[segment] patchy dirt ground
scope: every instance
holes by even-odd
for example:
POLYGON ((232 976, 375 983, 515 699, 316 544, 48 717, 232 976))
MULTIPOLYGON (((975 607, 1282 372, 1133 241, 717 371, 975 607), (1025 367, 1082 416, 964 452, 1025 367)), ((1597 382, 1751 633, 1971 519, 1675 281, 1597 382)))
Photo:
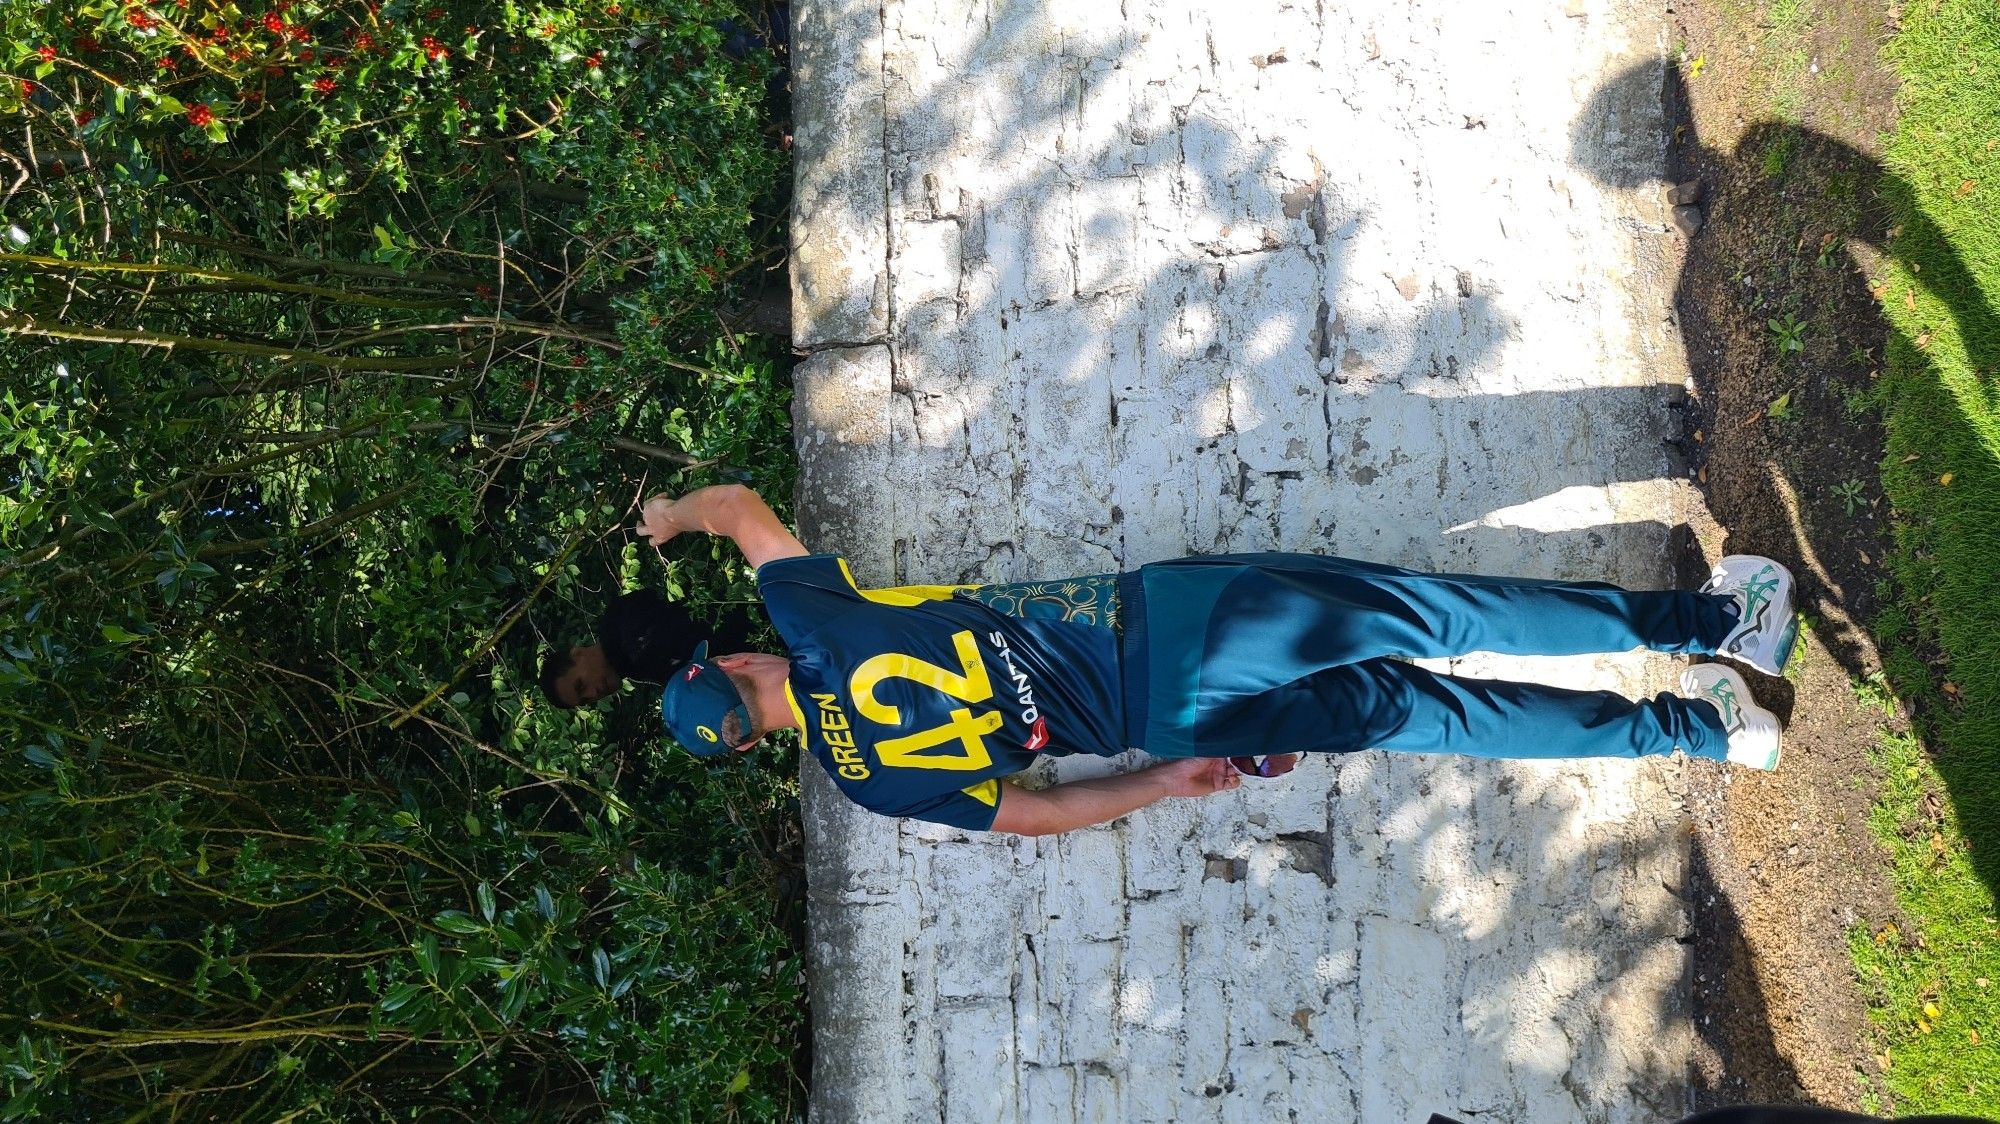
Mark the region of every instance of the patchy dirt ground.
POLYGON ((1760 700, 1789 721, 1784 766, 1774 775, 1721 774, 1695 799, 1695 859, 1697 1086, 1701 1107, 1750 1102, 1861 1107, 1862 1079, 1876 1064, 1865 1042, 1865 1005, 1845 947, 1851 931, 1877 931, 1896 914, 1885 859, 1865 822, 1878 783, 1866 755, 1882 724, 1901 720, 1868 701, 1877 658, 1863 627, 1873 616, 1888 530, 1877 474, 1883 442, 1869 399, 1887 330, 1871 296, 1868 276, 1887 231, 1878 199, 1880 137, 1893 123, 1895 83, 1876 58, 1894 17, 1888 4, 1823 0, 1817 6, 1743 0, 1684 1, 1674 8, 1683 41, 1666 92, 1675 127, 1674 179, 1699 184, 1703 226, 1690 240, 1676 298, 1695 386, 1684 420, 1683 442, 1715 523, 1695 530, 1706 558, 1729 552, 1768 553, 1794 568, 1810 638, 1785 679, 1753 683, 1760 700))

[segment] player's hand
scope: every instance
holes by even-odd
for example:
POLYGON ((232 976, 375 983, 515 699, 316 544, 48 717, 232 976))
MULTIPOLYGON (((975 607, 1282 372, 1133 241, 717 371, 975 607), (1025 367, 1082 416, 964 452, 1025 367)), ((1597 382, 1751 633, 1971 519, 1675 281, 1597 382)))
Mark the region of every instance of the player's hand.
POLYGON ((633 528, 639 535, 657 548, 663 546, 686 529, 673 520, 671 512, 676 500, 662 493, 647 500, 642 506, 640 520, 633 528))
POLYGON ((1171 796, 1198 797, 1236 789, 1240 784, 1241 778, 1227 758, 1186 758, 1168 762, 1158 767, 1168 782, 1171 796))

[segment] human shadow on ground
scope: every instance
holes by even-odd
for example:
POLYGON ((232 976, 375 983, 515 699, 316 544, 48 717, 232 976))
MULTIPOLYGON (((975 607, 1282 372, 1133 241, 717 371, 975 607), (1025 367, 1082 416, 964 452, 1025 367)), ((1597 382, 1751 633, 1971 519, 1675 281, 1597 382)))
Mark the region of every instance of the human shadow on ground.
MULTIPOLYGON (((1727 533, 1727 551, 1769 554, 1793 568, 1812 638, 1857 686, 1885 673, 1896 696, 1916 707, 1920 733, 1970 717, 1938 685, 1952 674, 1935 653, 1910 653, 1911 609, 1936 621, 1951 606, 1907 606, 1889 584, 1884 562, 1896 546, 1879 478, 1910 464, 1931 478, 1952 470, 1959 490, 2000 487, 2000 467, 1938 378, 1876 381, 1888 362, 1922 370, 1924 344, 1892 329, 1878 301, 1914 299, 1886 285, 1870 292, 1890 244, 1922 255, 1916 286, 1943 305, 1982 380, 2000 366, 2000 319, 1960 254, 1920 208, 1914 188, 1868 153, 1823 132, 1782 122, 1754 122, 1727 148, 1699 134, 1687 84, 1677 66, 1649 64, 1629 69, 1599 90, 1579 125, 1636 97, 1661 97, 1680 134, 1667 183, 1700 183, 1702 225, 1676 284, 1676 306, 1695 391, 1682 442, 1702 467, 1710 509, 1727 533), (1888 404, 1927 422, 1889 449, 1878 409, 1888 404), (1789 360, 1776 324, 1806 324, 1802 350, 1789 360), (1971 459, 1940 465, 1945 449, 1971 459), (1884 384, 1905 397, 1890 404, 1884 384)), ((1986 885, 2000 892, 2000 789, 1992 785, 1992 739, 1960 733, 1953 753, 1929 746, 1969 843, 1973 868, 1986 885)), ((1724 1053, 1724 1088, 1704 1091, 1725 1103, 1747 1083, 1764 1097, 1790 1099, 1802 1072, 1770 1047, 1771 1027, 1720 1014, 1701 1030, 1724 1053)), ((1812 742, 1797 742, 1820 785, 1840 784, 1866 771, 1872 724, 1794 714, 1812 742)), ((1708 951, 1750 955, 1740 908, 1725 896, 1703 917, 1708 951)), ((1952 518, 1943 532, 2000 552, 2000 523, 1952 518)), ((1884 895, 1885 875, 1833 869, 1843 896, 1884 895)), ((1846 849, 1870 852, 1865 795, 1856 795, 1840 833, 1856 836, 1846 849)), ((2000 637, 1961 637, 1961 659, 2000 661, 2000 637)), ((1758 695, 1781 711, 1792 704, 1792 685, 1762 678, 1758 695)), ((1793 950, 1844 959, 1841 932, 1793 950)), ((1774 997, 1749 998, 1733 983, 1719 1011, 1747 1003, 1760 1014, 1774 997)), ((1697 855, 1711 877, 1739 862, 1726 856, 1697 855)), ((1843 692, 1813 700, 1852 711, 1843 692)), ((1774 875, 1769 862, 1747 872, 1759 883, 1774 875)), ((1784 1018, 1797 1018, 1801 996, 1791 996, 1784 1018)), ((1877 859, 1855 852, 1853 864, 1871 868, 1877 859)), ((1638 188, 1655 180, 1627 177, 1619 185, 1638 188)), ((1783 911, 1752 902, 1765 919, 1783 911)), ((1862 911, 1894 909, 1875 901, 1862 911)))
MULTIPOLYGON (((1922 347, 1890 327, 1867 281, 1891 242, 1924 255, 1917 283, 1947 308, 1991 399, 1997 392, 1990 376, 2000 368, 2000 317, 1945 234, 1923 214, 1912 186, 1867 154, 1822 133, 1779 122, 1753 124, 1730 152, 1707 147, 1695 133, 1687 86, 1677 67, 1648 64, 1625 73, 1598 95, 1608 103, 1626 96, 1618 87, 1657 89, 1683 130, 1675 177, 1703 179, 1707 224, 1693 241, 1675 294, 1689 361, 1701 399, 1689 428, 1705 428, 1710 507, 1729 533, 1728 550, 1771 554, 1793 567, 1814 636, 1857 683, 1879 669, 1869 630, 1883 609, 1884 556, 1894 547, 1884 502, 1859 509, 1836 494, 1835 484, 1852 478, 1872 484, 1882 470, 1885 436, 1873 404, 1875 374, 1891 356, 1921 363, 1922 347), (1774 319, 1797 314, 1825 331, 1793 367, 1771 363, 1774 319), (1787 262, 1744 261, 1736 254, 1750 236, 1774 229, 1799 230, 1799 259, 1787 262), (1809 433, 1772 416, 1772 402, 1782 394, 1804 418, 1841 422, 1839 428, 1809 433), (1788 182, 1827 185, 1824 195, 1789 190, 1766 173, 1780 164, 1799 173, 1788 182), (1861 269, 1844 267, 1856 246, 1874 255, 1861 269), (1721 290, 1740 294, 1730 302, 1707 299, 1721 290), (1837 353, 1837 340, 1860 341, 1855 349, 1837 353)), ((1990 760, 1945 754, 1936 759, 1971 845, 1974 868, 2000 894, 2000 788, 1991 784, 1990 760)), ((1893 461, 1945 447, 1984 452, 1984 464, 1954 466, 1961 487, 1976 488, 2000 478, 2000 468, 1966 419, 1942 391, 1926 414, 1925 448, 1888 450, 1893 461)), ((1936 690, 1948 667, 1891 663, 1888 669, 1899 697, 1949 704, 1936 690)), ((2000 524, 1968 520, 1948 529, 2000 550, 2000 524)), ((1989 637, 1971 661, 2000 660, 2000 637, 1989 637)))
POLYGON ((1699 919, 1693 933, 1692 985, 1697 1009, 1705 1009, 1706 1018, 1698 1015, 1695 1030, 1708 1048, 1718 1054, 1725 1070, 1713 1088, 1698 1088, 1702 1107, 1744 1103, 1771 1104, 1810 1104, 1796 1068, 1769 1031, 1773 1016, 1753 966, 1756 953, 1745 939, 1745 925, 1727 889, 1718 883, 1713 859, 1704 840, 1697 838, 1692 845, 1687 892, 1688 903, 1699 919))

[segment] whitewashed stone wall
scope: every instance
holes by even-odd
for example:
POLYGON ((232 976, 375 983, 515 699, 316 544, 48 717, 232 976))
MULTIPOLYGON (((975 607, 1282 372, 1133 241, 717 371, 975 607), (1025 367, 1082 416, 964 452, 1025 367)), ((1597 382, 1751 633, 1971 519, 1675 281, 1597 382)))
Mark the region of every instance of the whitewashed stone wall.
MULTIPOLYGON (((1690 500, 1660 445, 1683 374, 1670 332, 1665 214, 1642 182, 1663 167, 1658 20, 1607 0, 1307 0, 805 0, 797 5, 795 284, 802 531, 809 545, 847 554, 864 583, 1019 579, 1116 570, 1191 552, 1312 549, 1413 566, 1668 584, 1668 531, 1690 500)), ((846 806, 809 763, 806 778, 816 1041, 813 1108, 818 1121, 1423 1121, 1431 1111, 1503 1121, 1650 1121, 1678 1114, 1686 1082, 1680 773, 1706 763, 1517 765, 1368 754, 1308 761, 1293 776, 1206 801, 1163 803, 1110 826, 1037 842, 898 823, 846 806)), ((1668 661, 1627 655, 1598 661, 1467 658, 1458 671, 1640 690, 1666 682, 1668 661)), ((1132 765, 1065 762, 1065 778, 1132 765)))

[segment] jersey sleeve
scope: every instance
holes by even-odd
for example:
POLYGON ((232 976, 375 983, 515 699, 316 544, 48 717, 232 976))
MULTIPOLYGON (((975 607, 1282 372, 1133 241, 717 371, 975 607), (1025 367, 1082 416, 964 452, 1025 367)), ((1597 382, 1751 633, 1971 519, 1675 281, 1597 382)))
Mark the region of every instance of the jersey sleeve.
POLYGON ((988 779, 958 791, 945 793, 900 810, 894 814, 968 830, 989 831, 997 814, 997 805, 1000 797, 998 779, 988 779))
POLYGON ((768 561, 756 573, 760 594, 771 622, 788 643, 797 645, 825 623, 862 601, 843 559, 835 555, 808 555, 768 561))

